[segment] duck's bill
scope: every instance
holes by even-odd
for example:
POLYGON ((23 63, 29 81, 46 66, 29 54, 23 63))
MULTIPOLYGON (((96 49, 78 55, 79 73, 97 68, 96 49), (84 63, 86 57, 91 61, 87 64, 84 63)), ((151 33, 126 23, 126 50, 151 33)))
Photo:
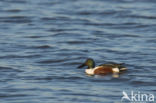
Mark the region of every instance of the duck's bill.
POLYGON ((83 65, 78 66, 78 68, 81 68, 85 66, 85 64, 81 64, 83 65))

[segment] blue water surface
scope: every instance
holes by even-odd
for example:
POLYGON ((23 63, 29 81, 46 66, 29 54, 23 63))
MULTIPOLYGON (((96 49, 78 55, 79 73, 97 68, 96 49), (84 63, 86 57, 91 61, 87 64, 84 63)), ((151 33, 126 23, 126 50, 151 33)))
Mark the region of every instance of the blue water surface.
POLYGON ((130 95, 130 91, 153 94, 156 99, 156 0, 1 0, 0 3, 0 103, 121 103, 122 93, 124 91, 130 95), (106 76, 88 76, 84 73, 84 69, 77 69, 77 66, 81 64, 87 57, 93 58, 96 62, 97 65, 103 63, 109 62, 111 61, 125 64, 129 70, 122 74, 118 78, 115 78, 110 75, 106 76))

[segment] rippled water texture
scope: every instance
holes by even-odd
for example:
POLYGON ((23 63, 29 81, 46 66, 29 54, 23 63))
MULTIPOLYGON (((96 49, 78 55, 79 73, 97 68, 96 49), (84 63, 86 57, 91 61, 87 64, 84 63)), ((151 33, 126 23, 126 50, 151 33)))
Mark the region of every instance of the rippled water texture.
POLYGON ((0 103, 120 103, 122 96, 122 92, 123 90, 128 93, 132 91, 139 91, 142 93, 150 93, 154 94, 156 99, 156 0, 0 0, 0 103), (106 76, 86 76, 83 69, 77 69, 77 67, 89 57, 94 58, 97 65, 111 61, 121 63, 125 63, 128 69, 126 73, 121 74, 119 78, 114 78, 110 75, 106 76))

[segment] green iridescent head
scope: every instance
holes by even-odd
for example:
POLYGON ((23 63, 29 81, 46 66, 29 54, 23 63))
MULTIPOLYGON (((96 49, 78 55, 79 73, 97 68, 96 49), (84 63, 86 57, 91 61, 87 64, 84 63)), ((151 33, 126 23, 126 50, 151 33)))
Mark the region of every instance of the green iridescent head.
POLYGON ((94 68, 95 67, 95 63, 93 59, 89 58, 84 62, 86 63, 84 63, 77 68, 81 68, 85 66, 88 66, 88 69, 94 68))

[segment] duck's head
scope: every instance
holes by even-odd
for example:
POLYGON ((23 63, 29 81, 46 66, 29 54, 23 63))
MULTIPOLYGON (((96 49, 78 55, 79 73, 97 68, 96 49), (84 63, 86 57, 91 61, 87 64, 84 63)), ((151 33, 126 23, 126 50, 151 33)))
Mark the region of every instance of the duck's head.
POLYGON ((85 66, 88 66, 88 69, 91 69, 95 67, 95 63, 93 59, 92 58, 89 58, 85 61, 86 62, 77 67, 80 68, 81 68, 85 66))

